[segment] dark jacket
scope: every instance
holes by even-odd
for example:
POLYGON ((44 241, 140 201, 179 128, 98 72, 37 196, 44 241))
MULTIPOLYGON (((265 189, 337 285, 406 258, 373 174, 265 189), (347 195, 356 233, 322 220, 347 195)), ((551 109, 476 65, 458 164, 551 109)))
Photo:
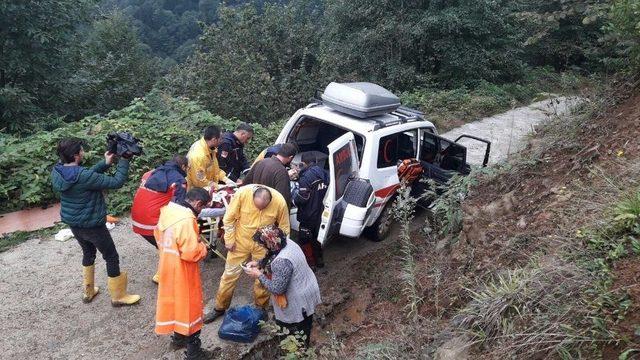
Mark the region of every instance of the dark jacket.
POLYGON ((150 177, 146 181, 144 185, 147 189, 153 190, 159 192, 166 193, 173 184, 176 184, 172 201, 180 203, 185 199, 186 193, 186 173, 173 161, 169 161, 155 169, 150 177))
POLYGON ((53 190, 60 194, 61 202, 61 220, 69 226, 84 228, 102 226, 106 221, 107 210, 102 191, 106 189, 116 189, 121 187, 127 178, 129 169, 129 161, 121 158, 117 165, 116 173, 112 177, 103 173, 110 167, 103 161, 89 169, 79 166, 65 166, 60 163, 56 164, 51 174, 53 190))
POLYGON ((316 225, 320 223, 320 217, 323 210, 323 200, 325 196, 329 182, 329 177, 328 172, 316 165, 313 165, 301 172, 298 182, 299 187, 293 190, 292 194, 293 202, 297 208, 297 218, 300 223, 305 224, 312 224, 316 225))
POLYGON ((249 168, 250 165, 244 153, 244 144, 241 143, 232 132, 224 132, 218 148, 217 156, 220 169, 226 172, 228 178, 236 182, 242 171, 249 168))
POLYGON ((244 180, 244 184, 258 184, 270 187, 281 193, 285 200, 289 208, 291 208, 291 195, 289 174, 283 163, 276 157, 270 157, 262 160, 255 164, 248 173, 244 180))

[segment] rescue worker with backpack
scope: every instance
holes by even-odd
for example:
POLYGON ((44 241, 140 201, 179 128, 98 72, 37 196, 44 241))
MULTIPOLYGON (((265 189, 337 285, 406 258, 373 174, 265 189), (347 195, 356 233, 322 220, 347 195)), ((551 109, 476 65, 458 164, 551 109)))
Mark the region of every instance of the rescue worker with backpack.
POLYGON ((234 181, 238 180, 242 172, 250 167, 249 163, 244 152, 244 146, 250 141, 254 134, 254 130, 252 126, 246 123, 240 123, 234 132, 227 132, 223 134, 218 149, 218 161, 222 170, 226 172, 228 178, 234 181))
POLYGON ((292 196, 293 202, 297 208, 297 219, 300 224, 298 238, 298 243, 302 249, 309 265, 313 269, 324 267, 324 263, 321 245, 317 239, 321 221, 321 215, 324 207, 323 202, 329 183, 329 173, 316 164, 316 160, 313 154, 309 152, 304 152, 301 156, 300 173, 297 185, 292 191, 292 196))
POLYGON ((193 143, 188 152, 187 157, 189 163, 187 177, 188 188, 209 186, 216 188, 219 183, 223 182, 229 185, 235 185, 235 182, 228 177, 226 172, 219 167, 218 158, 218 152, 217 148, 220 144, 220 127, 213 125, 205 128, 203 135, 201 139, 193 143))
POLYGON ((116 157, 114 153, 106 152, 104 156, 105 160, 100 162, 91 168, 83 167, 85 141, 77 138, 66 138, 59 141, 57 151, 61 161, 54 166, 51 175, 53 190, 60 194, 61 204, 61 220, 69 226, 74 236, 82 249, 83 255, 82 263, 83 267, 84 283, 83 302, 90 303, 99 292, 99 288, 95 286, 94 276, 96 251, 100 251, 106 263, 108 279, 107 283, 113 306, 133 305, 139 302, 140 296, 127 293, 127 272, 120 272, 119 256, 112 238, 106 226, 107 209, 102 190, 121 188, 128 177, 130 153, 125 153, 118 161, 115 174, 111 177, 105 173, 113 163, 116 157))
MULTIPOLYGON (((179 202, 183 201, 186 195, 188 162, 187 157, 180 155, 174 155, 172 160, 167 162, 153 170, 148 171, 142 176, 141 183, 134 196, 131 211, 131 216, 133 231, 141 236, 157 249, 158 247, 154 237, 154 233, 160 214, 160 209, 169 203, 170 201, 179 202)), ((158 272, 151 278, 154 283, 158 283, 158 272)))
POLYGON ((154 234, 159 247, 160 259, 158 268, 159 280, 156 314, 155 332, 160 335, 172 334, 171 346, 175 349, 186 347, 186 359, 212 359, 212 354, 201 348, 200 332, 203 325, 203 297, 199 264, 207 255, 207 246, 201 241, 196 220, 198 214, 210 200, 209 193, 204 189, 196 187, 191 189, 183 200, 172 201, 161 209, 160 216, 154 234))

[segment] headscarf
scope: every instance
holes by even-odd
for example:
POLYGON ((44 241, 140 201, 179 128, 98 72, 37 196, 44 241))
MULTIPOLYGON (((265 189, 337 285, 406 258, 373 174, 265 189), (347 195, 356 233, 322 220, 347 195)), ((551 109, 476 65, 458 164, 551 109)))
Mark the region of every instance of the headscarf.
POLYGON ((272 224, 273 225, 268 225, 258 229, 252 239, 267 249, 267 254, 264 259, 260 262, 260 267, 266 270, 267 273, 270 273, 270 264, 277 255, 287 244, 287 236, 280 228, 272 224))

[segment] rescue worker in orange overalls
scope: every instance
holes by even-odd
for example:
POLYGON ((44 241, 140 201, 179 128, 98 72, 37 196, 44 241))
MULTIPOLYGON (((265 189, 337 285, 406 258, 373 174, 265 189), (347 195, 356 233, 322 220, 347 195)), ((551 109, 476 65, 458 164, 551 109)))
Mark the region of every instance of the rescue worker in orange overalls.
MULTIPOLYGON (((224 237, 225 246, 228 251, 226 256, 225 269, 222 275, 217 292, 214 310, 205 316, 205 323, 211 322, 224 314, 230 305, 237 282, 242 272, 241 264, 249 260, 261 260, 266 254, 266 249, 253 241, 253 236, 258 229, 268 225, 276 224, 286 235, 290 233, 289 211, 283 196, 276 190, 263 185, 252 184, 240 188, 234 195, 224 216, 223 220, 225 232, 224 237)), ((269 294, 257 279, 254 284, 254 302, 257 307, 264 308, 268 305, 269 294)))
POLYGON ((217 147, 220 142, 220 128, 214 125, 205 128, 203 136, 201 139, 193 143, 188 152, 187 156, 189 164, 187 178, 188 188, 197 187, 205 187, 210 186, 215 189, 221 181, 229 185, 233 185, 236 183, 229 179, 224 171, 220 169, 217 156, 217 147))
POLYGON ((162 335, 173 334, 171 346, 176 349, 186 346, 186 359, 209 359, 212 355, 201 348, 200 331, 203 325, 203 298, 199 266, 198 262, 205 258, 207 254, 207 247, 200 240, 199 230, 196 220, 197 215, 210 201, 209 193, 204 189, 195 187, 188 191, 184 200, 180 202, 171 202, 161 209, 160 217, 154 233, 159 248, 160 258, 158 269, 159 279, 157 302, 155 333, 162 335))

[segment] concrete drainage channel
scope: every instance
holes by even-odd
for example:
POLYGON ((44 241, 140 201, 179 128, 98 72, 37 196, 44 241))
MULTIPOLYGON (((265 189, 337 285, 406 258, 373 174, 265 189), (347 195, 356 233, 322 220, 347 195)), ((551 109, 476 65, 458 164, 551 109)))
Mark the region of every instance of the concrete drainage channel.
MULTIPOLYGON (((141 305, 130 308, 111 308, 106 290, 106 276, 103 260, 98 260, 96 265, 96 284, 103 290, 93 303, 85 304, 81 303, 81 253, 75 241, 57 242, 51 238, 31 240, 0 254, 0 291, 3 295, 0 299, 0 328, 5 329, 2 341, 3 358, 39 358, 62 359, 102 358, 159 359, 182 359, 182 351, 170 351, 168 337, 155 336, 153 331, 157 287, 150 281, 157 267, 157 255, 154 248, 132 232, 129 219, 123 219, 111 232, 121 257, 121 267, 129 273, 131 292, 142 295, 141 305)), ((553 116, 566 114, 583 100, 577 98, 562 97, 539 102, 456 128, 442 136, 455 140, 458 134, 465 133, 489 139, 492 143, 491 163, 503 160, 523 147, 526 142, 526 135, 536 126, 553 116)), ((329 244, 326 253, 327 267, 317 274, 322 284, 337 276, 344 276, 345 272, 359 258, 379 249, 384 243, 374 243, 364 239, 350 239, 329 244)), ((217 335, 220 320, 204 327, 202 334, 203 346, 210 349, 220 348, 226 359, 253 359, 269 357, 277 344, 266 335, 261 335, 256 343, 247 345, 231 343, 220 340, 217 335)), ((221 260, 201 264, 203 287, 208 311, 212 306, 217 284, 224 267, 221 260)), ((252 282, 242 276, 234 296, 233 305, 252 303, 252 282)), ((481 164, 484 148, 470 143, 468 152, 471 163, 481 164)))

